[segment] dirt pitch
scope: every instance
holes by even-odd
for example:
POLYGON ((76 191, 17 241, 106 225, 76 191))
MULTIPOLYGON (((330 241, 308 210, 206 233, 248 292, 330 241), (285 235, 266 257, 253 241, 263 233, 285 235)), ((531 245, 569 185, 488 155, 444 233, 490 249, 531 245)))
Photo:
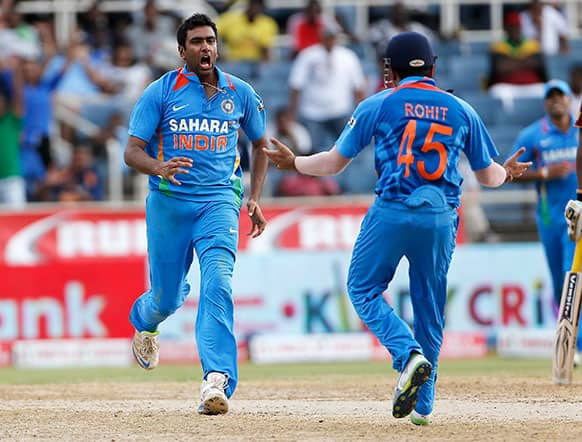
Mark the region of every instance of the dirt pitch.
POLYGON ((307 382, 279 381, 266 384, 242 381, 231 403, 231 411, 225 416, 208 417, 196 415, 196 384, 171 382, 143 383, 88 383, 80 384, 0 386, 0 440, 21 441, 43 440, 122 441, 127 440, 172 441, 214 440, 225 441, 377 441, 381 440, 466 441, 521 441, 580 440, 582 436, 582 382, 566 387, 553 386, 547 379, 505 377, 463 377, 456 380, 449 377, 440 381, 433 422, 430 427, 415 427, 406 419, 391 418, 390 390, 396 378, 381 379, 376 376, 338 380, 330 376, 307 382))

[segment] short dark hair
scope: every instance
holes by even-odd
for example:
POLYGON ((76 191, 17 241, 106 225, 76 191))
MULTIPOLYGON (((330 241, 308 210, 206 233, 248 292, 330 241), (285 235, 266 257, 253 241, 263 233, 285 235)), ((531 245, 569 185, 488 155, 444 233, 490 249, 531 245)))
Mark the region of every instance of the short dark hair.
POLYGON ((398 75, 402 79, 412 76, 430 76, 433 64, 429 66, 425 66, 414 68, 413 67, 407 68, 397 68, 393 67, 393 69, 398 75))
POLYGON ((216 25, 209 16, 199 13, 195 13, 184 21, 180 26, 177 31, 177 41, 180 46, 185 47, 186 43, 186 39, 188 31, 198 27, 208 26, 212 28, 214 32, 216 38, 218 38, 218 34, 216 25))

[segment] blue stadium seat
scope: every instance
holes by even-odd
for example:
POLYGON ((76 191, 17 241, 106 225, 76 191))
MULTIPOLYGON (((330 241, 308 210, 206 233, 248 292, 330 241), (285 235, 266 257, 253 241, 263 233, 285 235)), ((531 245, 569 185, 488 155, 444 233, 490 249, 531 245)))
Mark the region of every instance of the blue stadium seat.
MULTIPOLYGON (((569 77, 569 72, 572 64, 574 64, 574 58, 570 56, 562 55, 556 55, 552 56, 546 56, 546 63, 547 67, 548 75, 550 79, 559 79, 563 80, 568 81, 569 77)), ((582 61, 582 57, 578 57, 580 62, 582 61)))
POLYGON ((505 110, 499 121, 502 121, 506 124, 524 127, 532 123, 544 115, 543 97, 535 98, 515 98, 512 110, 505 110))
POLYGON ((498 160, 503 161, 510 155, 513 150, 513 146, 517 138, 519 133, 523 128, 517 125, 499 124, 488 128, 490 134, 500 154, 498 160))
POLYGON ((462 94, 481 91, 483 82, 487 75, 489 68, 489 61, 487 56, 483 55, 469 55, 467 56, 457 56, 451 57, 448 61, 448 75, 443 78, 442 85, 445 87, 454 89, 457 93, 462 94))
POLYGON ((501 100, 490 96, 484 93, 473 93, 469 94, 458 94, 475 109, 488 128, 494 125, 499 121, 500 109, 502 105, 501 100))

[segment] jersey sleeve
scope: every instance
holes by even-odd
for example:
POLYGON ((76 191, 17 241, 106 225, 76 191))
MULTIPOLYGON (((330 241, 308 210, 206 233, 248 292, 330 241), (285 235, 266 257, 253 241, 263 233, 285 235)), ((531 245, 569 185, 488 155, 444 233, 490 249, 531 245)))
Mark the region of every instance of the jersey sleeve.
POLYGON ((370 144, 375 133, 378 118, 385 94, 380 93, 368 98, 360 103, 357 107, 352 116, 340 135, 335 144, 340 154, 347 158, 354 158, 364 148, 370 144))
POLYGON ((128 132, 130 136, 134 136, 147 142, 150 140, 157 129, 162 116, 162 83, 158 81, 151 84, 146 88, 134 107, 130 119, 128 132))
POLYGON ((580 108, 578 112, 577 118, 574 124, 575 127, 582 129, 582 102, 580 105, 580 108))
POLYGON ((243 130, 251 142, 253 142, 259 139, 265 134, 266 124, 266 114, 264 108, 263 100, 261 98, 253 89, 250 85, 245 85, 243 101, 244 105, 244 114, 240 123, 243 130))
POLYGON ((499 153, 495 145, 482 120, 474 109, 470 106, 464 103, 468 120, 468 138, 464 148, 464 152, 468 159, 473 171, 481 170, 489 166, 493 160, 499 153))

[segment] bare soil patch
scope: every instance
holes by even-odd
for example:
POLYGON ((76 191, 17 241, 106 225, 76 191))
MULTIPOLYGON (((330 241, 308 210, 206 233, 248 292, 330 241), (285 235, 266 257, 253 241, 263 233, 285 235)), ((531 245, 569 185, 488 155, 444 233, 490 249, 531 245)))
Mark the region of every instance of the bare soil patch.
POLYGON ((555 386, 547 379, 504 377, 466 377, 439 381, 437 397, 432 426, 416 427, 406 419, 395 420, 391 415, 391 390, 396 379, 381 379, 372 376, 359 379, 337 379, 332 376, 307 382, 285 381, 267 383, 242 381, 230 405, 230 412, 224 416, 200 416, 196 414, 198 383, 95 383, 48 385, 0 386, 0 440, 32 441, 49 440, 96 440, 119 441, 125 440, 170 441, 212 440, 225 441, 372 441, 384 440, 479 441, 544 441, 577 439, 582 432, 582 382, 568 386, 555 386))

